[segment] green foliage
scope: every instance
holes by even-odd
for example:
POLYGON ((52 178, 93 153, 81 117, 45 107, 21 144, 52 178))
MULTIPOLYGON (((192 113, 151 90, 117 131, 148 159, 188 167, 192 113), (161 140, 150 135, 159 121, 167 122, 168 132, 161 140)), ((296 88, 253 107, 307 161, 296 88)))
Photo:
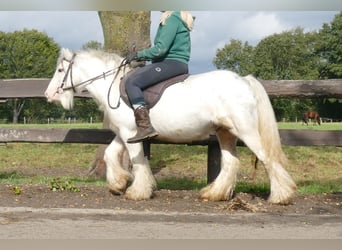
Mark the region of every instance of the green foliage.
POLYGON ((11 103, 8 99, 5 103, 0 103, 0 120, 7 121, 11 120, 13 115, 11 108, 12 108, 11 103))
POLYGON ((55 69, 55 64, 57 59, 59 47, 55 42, 44 33, 34 30, 29 30, 25 29, 22 31, 17 31, 6 33, 0 31, 0 78, 39 78, 50 77, 53 73, 55 69))
POLYGON ((45 99, 37 98, 33 98, 31 99, 26 99, 25 105, 25 109, 23 111, 23 117, 25 117, 27 123, 36 123, 44 121, 46 121, 48 117, 53 117, 57 116, 61 114, 61 109, 57 105, 52 103, 48 103, 45 99))
POLYGON ((104 49, 102 43, 93 40, 88 42, 82 46, 82 50, 92 49, 93 50, 102 50, 104 49))
POLYGON ((53 191, 61 190, 62 191, 67 190, 65 191, 76 192, 80 192, 80 189, 78 187, 74 186, 72 182, 68 180, 64 180, 60 178, 55 178, 51 181, 50 185, 50 189, 53 191))
POLYGON ((20 195, 22 192, 22 188, 18 186, 14 186, 12 189, 13 193, 16 195, 20 195))
POLYGON ((255 75, 260 78, 265 80, 272 79, 278 80, 279 79, 317 79, 319 75, 318 68, 317 70, 318 59, 313 52, 317 39, 317 33, 304 33, 302 28, 297 28, 290 31, 286 31, 279 34, 275 34, 265 38, 256 46, 255 50, 254 61, 256 68, 255 75))
POLYGON ((83 98, 77 98, 75 101, 75 105, 74 109, 73 116, 78 118, 84 121, 89 121, 91 116, 93 119, 93 121, 100 122, 103 120, 103 115, 101 111, 99 111, 98 106, 94 100, 93 99, 83 98))
POLYGON ((341 44, 342 38, 342 12, 338 13, 330 24, 324 24, 322 28, 319 32, 320 38, 320 42, 317 48, 317 53, 321 56, 321 60, 319 66, 321 78, 342 78, 342 48, 341 44))
POLYGON ((241 40, 230 39, 230 44, 225 46, 221 49, 217 49, 216 56, 213 61, 214 65, 219 69, 229 69, 242 75, 246 75, 254 72, 253 55, 254 50, 253 46, 250 46, 246 41, 243 45, 241 40))

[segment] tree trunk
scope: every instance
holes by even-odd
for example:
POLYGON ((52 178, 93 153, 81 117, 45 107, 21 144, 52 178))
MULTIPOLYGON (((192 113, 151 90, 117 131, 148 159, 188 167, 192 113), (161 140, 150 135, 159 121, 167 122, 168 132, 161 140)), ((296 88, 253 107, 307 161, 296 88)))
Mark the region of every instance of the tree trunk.
POLYGON ((139 50, 150 46, 150 11, 101 11, 98 12, 102 27, 104 36, 104 47, 106 51, 116 53, 122 56, 127 56, 134 46, 139 50))
POLYGON ((25 98, 21 103, 19 98, 15 98, 14 100, 13 107, 13 124, 18 124, 20 114, 24 105, 25 101, 25 98))
MULTIPOLYGON (((99 11, 98 13, 102 26, 104 37, 104 47, 105 51, 116 53, 124 57, 128 55, 133 49, 140 50, 148 47, 151 45, 150 38, 150 11, 99 11)), ((105 148, 106 150, 107 145, 101 145, 98 149, 90 170, 89 174, 104 178, 106 173, 106 166, 103 159, 105 148)), ((125 153, 122 157, 122 162, 125 167, 129 167, 128 153, 125 153)), ((105 113, 103 124, 103 128, 109 128, 109 122, 105 113)))

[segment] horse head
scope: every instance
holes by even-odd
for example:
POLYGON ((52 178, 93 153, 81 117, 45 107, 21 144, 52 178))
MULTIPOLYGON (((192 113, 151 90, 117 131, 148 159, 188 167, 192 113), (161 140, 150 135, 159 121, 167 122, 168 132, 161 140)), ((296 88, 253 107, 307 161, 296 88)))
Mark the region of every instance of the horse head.
POLYGON ((73 102, 74 93, 76 90, 73 86, 73 80, 72 69, 74 61, 76 54, 70 50, 62 48, 60 52, 60 55, 57 61, 57 66, 54 74, 45 92, 45 95, 49 103, 50 102, 59 102, 64 108, 69 110, 73 108, 74 100, 73 102))
MULTIPOLYGON (((110 85, 116 80, 119 82, 123 72, 119 70, 125 66, 123 58, 117 55, 94 50, 73 52, 71 50, 62 48, 60 52, 60 55, 57 61, 57 68, 45 92, 45 96, 49 102, 58 102, 62 104, 63 108, 70 109, 73 107, 73 99, 75 93, 80 93, 84 90, 99 92, 97 88, 91 86, 92 85, 96 85, 96 82, 102 82, 98 88, 107 88, 107 92, 110 85)), ((96 94, 92 93, 94 97, 96 94)))

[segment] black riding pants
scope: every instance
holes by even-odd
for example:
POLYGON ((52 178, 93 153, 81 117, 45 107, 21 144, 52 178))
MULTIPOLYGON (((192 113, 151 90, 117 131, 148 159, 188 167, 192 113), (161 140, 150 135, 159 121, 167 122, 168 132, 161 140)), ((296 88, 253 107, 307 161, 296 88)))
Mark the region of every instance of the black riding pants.
POLYGON ((179 61, 173 60, 168 59, 163 61, 150 64, 134 70, 131 75, 127 78, 125 88, 126 86, 126 91, 132 105, 145 105, 144 97, 142 91, 147 88, 160 82, 168 79, 175 76, 188 73, 188 65, 179 61))

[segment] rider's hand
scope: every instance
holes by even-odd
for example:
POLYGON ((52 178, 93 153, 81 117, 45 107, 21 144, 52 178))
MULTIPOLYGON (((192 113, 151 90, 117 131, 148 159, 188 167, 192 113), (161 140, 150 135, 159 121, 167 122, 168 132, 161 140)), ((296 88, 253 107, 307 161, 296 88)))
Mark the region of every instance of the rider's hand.
POLYGON ((126 63, 128 63, 128 64, 135 60, 138 60, 137 52, 135 51, 133 52, 132 52, 129 54, 128 55, 125 59, 126 63))

